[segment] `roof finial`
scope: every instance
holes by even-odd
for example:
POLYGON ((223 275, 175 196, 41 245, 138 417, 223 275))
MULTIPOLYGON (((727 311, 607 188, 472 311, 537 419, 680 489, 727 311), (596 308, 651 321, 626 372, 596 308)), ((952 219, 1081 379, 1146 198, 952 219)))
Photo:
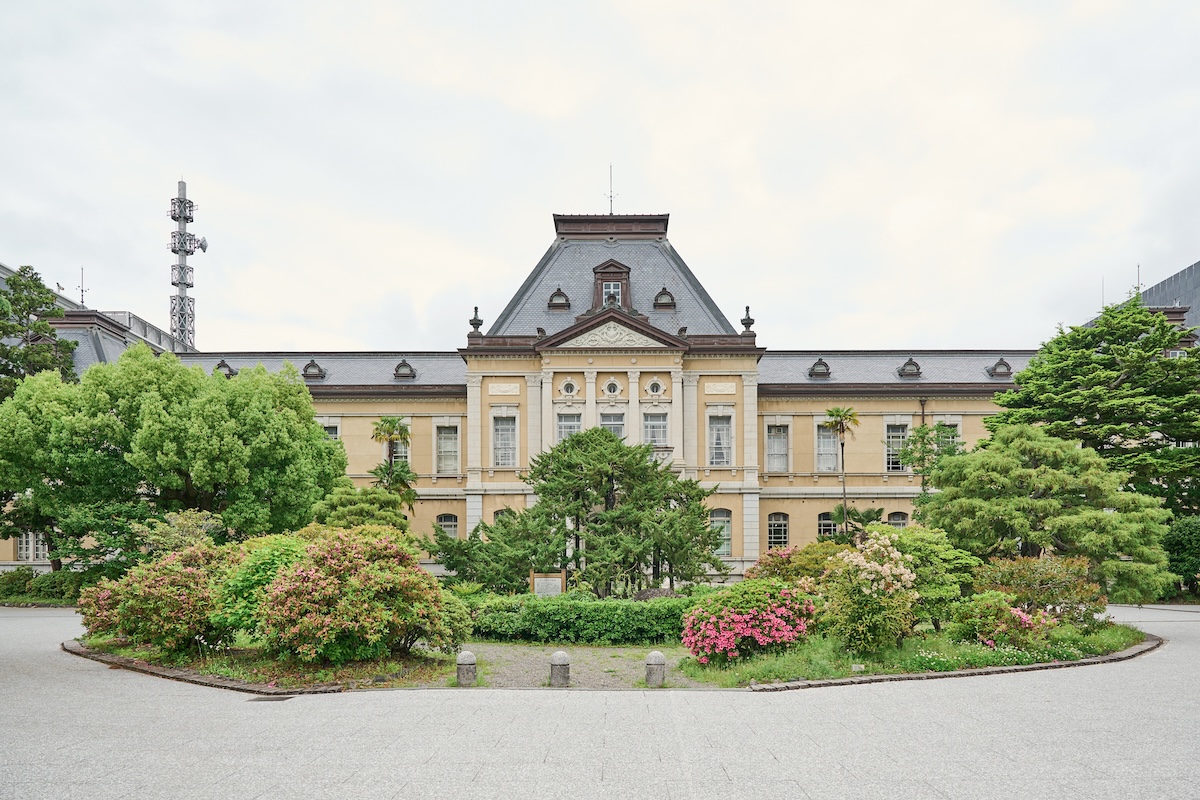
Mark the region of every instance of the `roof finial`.
POLYGON ((740 321, 746 330, 743 332, 750 332, 755 320, 750 315, 750 307, 746 306, 745 316, 740 321))
POLYGON ((474 332, 477 334, 484 321, 479 316, 478 312, 479 308, 477 305, 474 309, 474 316, 469 321, 469 323, 472 327, 474 332))

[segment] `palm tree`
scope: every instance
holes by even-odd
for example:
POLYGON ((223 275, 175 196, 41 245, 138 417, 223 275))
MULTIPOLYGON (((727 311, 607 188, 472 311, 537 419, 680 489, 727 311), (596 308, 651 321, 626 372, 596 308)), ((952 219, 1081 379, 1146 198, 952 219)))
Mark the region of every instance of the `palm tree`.
MULTIPOLYGON (((826 420, 821 424, 837 433, 840 447, 840 468, 843 500, 842 508, 847 509, 846 471, 845 466, 845 443, 847 434, 854 435, 853 431, 860 423, 857 413, 852 407, 832 407, 825 412, 826 420)), ((848 514, 843 514, 843 535, 849 536, 848 514)))
POLYGON ((383 416, 374 424, 372 439, 378 442, 387 443, 387 459, 368 473, 375 477, 374 485, 399 495, 411 513, 418 495, 412 485, 418 477, 406 460, 396 464, 395 456, 397 444, 408 446, 410 439, 410 430, 400 417, 383 416))

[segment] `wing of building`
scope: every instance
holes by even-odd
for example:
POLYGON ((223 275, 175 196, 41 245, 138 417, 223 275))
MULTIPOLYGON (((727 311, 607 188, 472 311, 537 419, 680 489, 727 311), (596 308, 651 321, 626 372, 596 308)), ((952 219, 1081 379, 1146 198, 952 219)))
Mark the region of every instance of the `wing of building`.
POLYGON ((260 363, 273 370, 290 361, 305 377, 322 424, 345 444, 351 477, 365 486, 369 470, 386 457, 384 446, 371 440, 372 425, 382 414, 405 418, 413 431, 409 452, 400 453, 420 476, 414 530, 425 533, 435 522, 461 536, 506 509, 523 508, 537 500, 520 478, 531 458, 579 429, 603 425, 634 443, 648 443, 686 476, 718 489, 710 499, 713 521, 727 531, 726 555, 738 575, 769 547, 813 541, 842 497, 836 441, 820 423, 831 406, 853 406, 863 422, 846 448, 847 493, 855 506, 884 508, 885 518, 898 525, 907 522, 920 486, 895 453, 912 426, 940 421, 956 426, 968 444, 985 435, 982 419, 994 411, 993 393, 1013 387, 1012 377, 1033 355, 1028 350, 854 351, 768 350, 759 346, 749 316, 734 327, 667 239, 668 215, 555 215, 554 240, 494 323, 486 329, 477 317, 464 324, 464 346, 456 352, 237 352, 180 354, 182 361, 229 373, 260 363))

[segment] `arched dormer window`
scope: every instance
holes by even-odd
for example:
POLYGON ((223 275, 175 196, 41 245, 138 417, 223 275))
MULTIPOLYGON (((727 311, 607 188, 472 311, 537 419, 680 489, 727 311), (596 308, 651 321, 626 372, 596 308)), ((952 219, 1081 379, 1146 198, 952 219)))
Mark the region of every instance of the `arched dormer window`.
POLYGON ((227 379, 232 377, 238 374, 238 370, 234 368, 223 359, 222 359, 214 366, 214 371, 218 371, 225 375, 227 379))
POLYGON ((808 370, 808 376, 813 379, 825 379, 830 377, 831 373, 831 369, 827 362, 822 358, 818 358, 808 370))
POLYGON ((1001 358, 996 362, 985 370, 991 378, 1010 378, 1012 375, 1012 367, 1005 359, 1001 358))
POLYGON ((921 377, 921 369, 919 364, 911 356, 897 371, 897 375, 902 378, 917 378, 921 377))
POLYGON ((562 290, 559 286, 550 296, 547 306, 549 310, 569 310, 571 304, 568 296, 562 290))
POLYGON ((396 366, 394 370, 394 378, 401 380, 408 380, 415 379, 416 375, 415 369, 408 363, 406 359, 402 359, 396 366))
POLYGON ((674 310, 676 307, 675 300, 671 292, 664 286, 655 297, 653 303, 654 310, 674 310))
POLYGON ((323 380, 326 376, 326 371, 313 359, 311 359, 302 370, 302 375, 305 380, 323 380))

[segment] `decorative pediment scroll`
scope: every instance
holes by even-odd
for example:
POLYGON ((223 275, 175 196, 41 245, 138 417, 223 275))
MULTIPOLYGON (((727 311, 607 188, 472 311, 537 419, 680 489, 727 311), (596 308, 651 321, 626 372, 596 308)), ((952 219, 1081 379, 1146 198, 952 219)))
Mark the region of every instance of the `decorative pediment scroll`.
POLYGON ((579 348, 664 347, 663 343, 611 321, 559 345, 563 348, 579 348))

